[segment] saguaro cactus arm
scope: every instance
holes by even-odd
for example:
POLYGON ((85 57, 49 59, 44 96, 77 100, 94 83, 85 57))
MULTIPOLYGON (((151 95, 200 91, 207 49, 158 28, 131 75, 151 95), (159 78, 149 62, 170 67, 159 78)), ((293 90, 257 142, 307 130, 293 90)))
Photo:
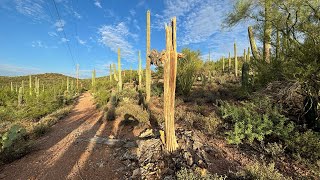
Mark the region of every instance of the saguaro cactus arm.
POLYGON ((250 43, 251 49, 254 59, 256 59, 256 60, 261 58, 259 53, 257 47, 254 36, 253 30, 251 26, 248 27, 248 32, 250 43))

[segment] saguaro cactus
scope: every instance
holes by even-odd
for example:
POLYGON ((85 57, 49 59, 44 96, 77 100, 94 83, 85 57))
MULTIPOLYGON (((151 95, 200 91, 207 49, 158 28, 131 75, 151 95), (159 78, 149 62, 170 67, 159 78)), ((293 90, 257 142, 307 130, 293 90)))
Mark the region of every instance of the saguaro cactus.
POLYGON ((121 67, 121 61, 120 52, 120 48, 118 48, 118 90, 119 92, 122 91, 122 82, 121 67))
POLYGON ((166 148, 169 152, 175 151, 178 147, 176 140, 174 124, 175 97, 176 82, 177 64, 177 56, 176 33, 176 18, 174 17, 171 22, 171 27, 165 26, 166 34, 166 57, 164 61, 164 107, 165 129, 166 136, 165 138, 166 148))
POLYGON ((115 81, 118 81, 117 72, 116 66, 117 65, 113 64, 113 72, 115 81))
POLYGON ((250 48, 248 47, 247 60, 248 64, 250 61, 250 57, 251 51, 250 53, 250 48))
POLYGON ((230 75, 231 73, 231 53, 229 51, 228 64, 228 69, 230 75))
POLYGON ((236 43, 234 43, 234 52, 235 66, 235 77, 238 77, 238 65, 237 54, 237 50, 236 43))
POLYGON ((141 57, 141 53, 139 50, 138 55, 139 66, 138 70, 139 82, 139 86, 138 87, 140 91, 142 88, 142 66, 141 57))
POLYGON ((146 34, 147 38, 146 36, 146 103, 149 103, 151 95, 151 77, 150 62, 151 62, 149 57, 150 51, 150 12, 148 9, 147 14, 146 34))
POLYGON ((246 49, 244 49, 244 54, 243 59, 244 57, 243 62, 245 62, 247 61, 246 49))
POLYGON ((29 77, 29 95, 32 96, 32 78, 30 74, 29 77))
POLYGON ((95 80, 96 76, 96 71, 95 68, 92 72, 92 86, 93 94, 95 92, 96 84, 95 80))
POLYGON ((222 73, 224 73, 225 69, 225 60, 223 55, 222 57, 222 73))
POLYGON ((76 82, 77 92, 79 92, 79 64, 77 64, 77 81, 76 82))
POLYGON ((24 80, 22 80, 21 84, 22 90, 23 95, 24 93, 24 80))
POLYGON ((21 87, 19 88, 18 99, 18 106, 21 106, 23 102, 23 88, 21 87))
POLYGON ((251 26, 248 27, 248 32, 250 43, 251 48, 253 56, 255 60, 260 59, 260 57, 257 47, 254 37, 254 34, 251 26))
POLYGON ((11 92, 13 92, 13 83, 11 81, 11 87, 10 85, 11 88, 11 92))
POLYGON ((67 91, 69 94, 69 77, 67 77, 67 84, 66 89, 67 87, 67 91))
POLYGON ((112 83, 112 65, 110 63, 109 76, 110 83, 112 83))
POLYGON ((270 0, 265 0, 265 12, 264 25, 264 29, 263 46, 263 58, 265 62, 270 63, 270 59, 271 53, 270 54, 271 44, 272 26, 272 21, 271 23, 272 16, 271 18, 272 5, 272 1, 270 0))
POLYGON ((211 54, 209 49, 209 56, 208 54, 209 58, 208 60, 209 60, 210 63, 211 59, 210 54, 211 54))

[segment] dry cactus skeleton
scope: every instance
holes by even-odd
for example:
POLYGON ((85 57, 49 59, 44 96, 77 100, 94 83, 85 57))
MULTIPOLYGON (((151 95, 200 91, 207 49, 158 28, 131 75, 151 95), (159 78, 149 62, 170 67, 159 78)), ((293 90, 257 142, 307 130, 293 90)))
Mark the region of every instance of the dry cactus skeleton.
MULTIPOLYGON (((151 59, 150 64, 152 65, 159 66, 163 66, 163 63, 166 57, 166 51, 164 50, 160 52, 154 49, 153 48, 148 56, 151 59)), ((180 58, 184 58, 184 55, 181 53, 177 53, 178 60, 180 58)))

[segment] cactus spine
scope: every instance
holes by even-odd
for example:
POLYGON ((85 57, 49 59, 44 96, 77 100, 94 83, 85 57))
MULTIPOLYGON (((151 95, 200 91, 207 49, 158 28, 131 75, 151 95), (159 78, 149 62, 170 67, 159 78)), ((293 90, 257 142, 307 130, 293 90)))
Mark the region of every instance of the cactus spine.
POLYGON ((142 66, 141 57, 141 53, 139 50, 138 55, 139 61, 138 59, 139 63, 139 67, 138 71, 139 81, 139 86, 138 87, 140 91, 142 88, 142 66))
POLYGON ((32 96, 32 78, 30 74, 29 77, 29 95, 32 96))
POLYGON ((149 57, 150 51, 150 9, 149 11, 148 9, 147 14, 146 34, 147 38, 146 36, 146 103, 148 104, 150 100, 151 94, 151 74, 150 65, 151 61, 149 57))
POLYGON ((237 50, 236 43, 234 43, 234 52, 235 66, 235 77, 238 77, 238 65, 237 54, 237 50))
POLYGON ((171 21, 171 27, 165 26, 166 34, 166 54, 167 58, 165 58, 164 63, 164 107, 165 129, 165 138, 166 148, 169 153, 175 151, 178 147, 175 134, 174 121, 175 99, 176 80, 177 66, 177 56, 176 33, 176 18, 174 17, 171 21))
POLYGON ((122 90, 122 78, 121 75, 122 77, 121 72, 121 61, 120 52, 120 48, 118 48, 118 77, 119 75, 118 80, 118 91, 121 92, 122 90))
POLYGON ((21 87, 19 88, 18 99, 18 106, 21 106, 23 102, 23 88, 21 87))

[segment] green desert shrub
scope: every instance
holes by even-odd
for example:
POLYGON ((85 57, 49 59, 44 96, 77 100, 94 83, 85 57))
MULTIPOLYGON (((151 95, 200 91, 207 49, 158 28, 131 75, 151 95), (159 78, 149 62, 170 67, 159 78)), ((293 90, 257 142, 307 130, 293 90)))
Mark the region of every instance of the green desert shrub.
POLYGON ((289 179, 285 177, 275 168, 275 164, 273 163, 268 164, 268 165, 264 163, 261 164, 257 162, 249 164, 242 170, 244 171, 239 172, 238 175, 239 178, 257 180, 284 180, 289 179))
POLYGON ((285 116, 280 113, 280 109, 276 106, 272 106, 268 100, 260 100, 261 103, 257 105, 251 102, 244 102, 240 105, 236 105, 227 103, 223 103, 220 109, 223 119, 231 122, 232 126, 232 130, 227 132, 227 141, 231 144, 239 144, 245 141, 249 142, 251 144, 254 140, 263 141, 267 136, 271 136, 276 137, 280 139, 287 139, 294 128, 294 124, 288 120, 285 116))
POLYGON ((118 108, 116 108, 116 111, 115 111, 118 116, 123 115, 126 120, 130 118, 134 118, 132 119, 137 120, 141 123, 145 123, 149 122, 149 115, 147 111, 142 109, 142 107, 134 103, 132 100, 128 99, 127 100, 120 102, 118 108))

